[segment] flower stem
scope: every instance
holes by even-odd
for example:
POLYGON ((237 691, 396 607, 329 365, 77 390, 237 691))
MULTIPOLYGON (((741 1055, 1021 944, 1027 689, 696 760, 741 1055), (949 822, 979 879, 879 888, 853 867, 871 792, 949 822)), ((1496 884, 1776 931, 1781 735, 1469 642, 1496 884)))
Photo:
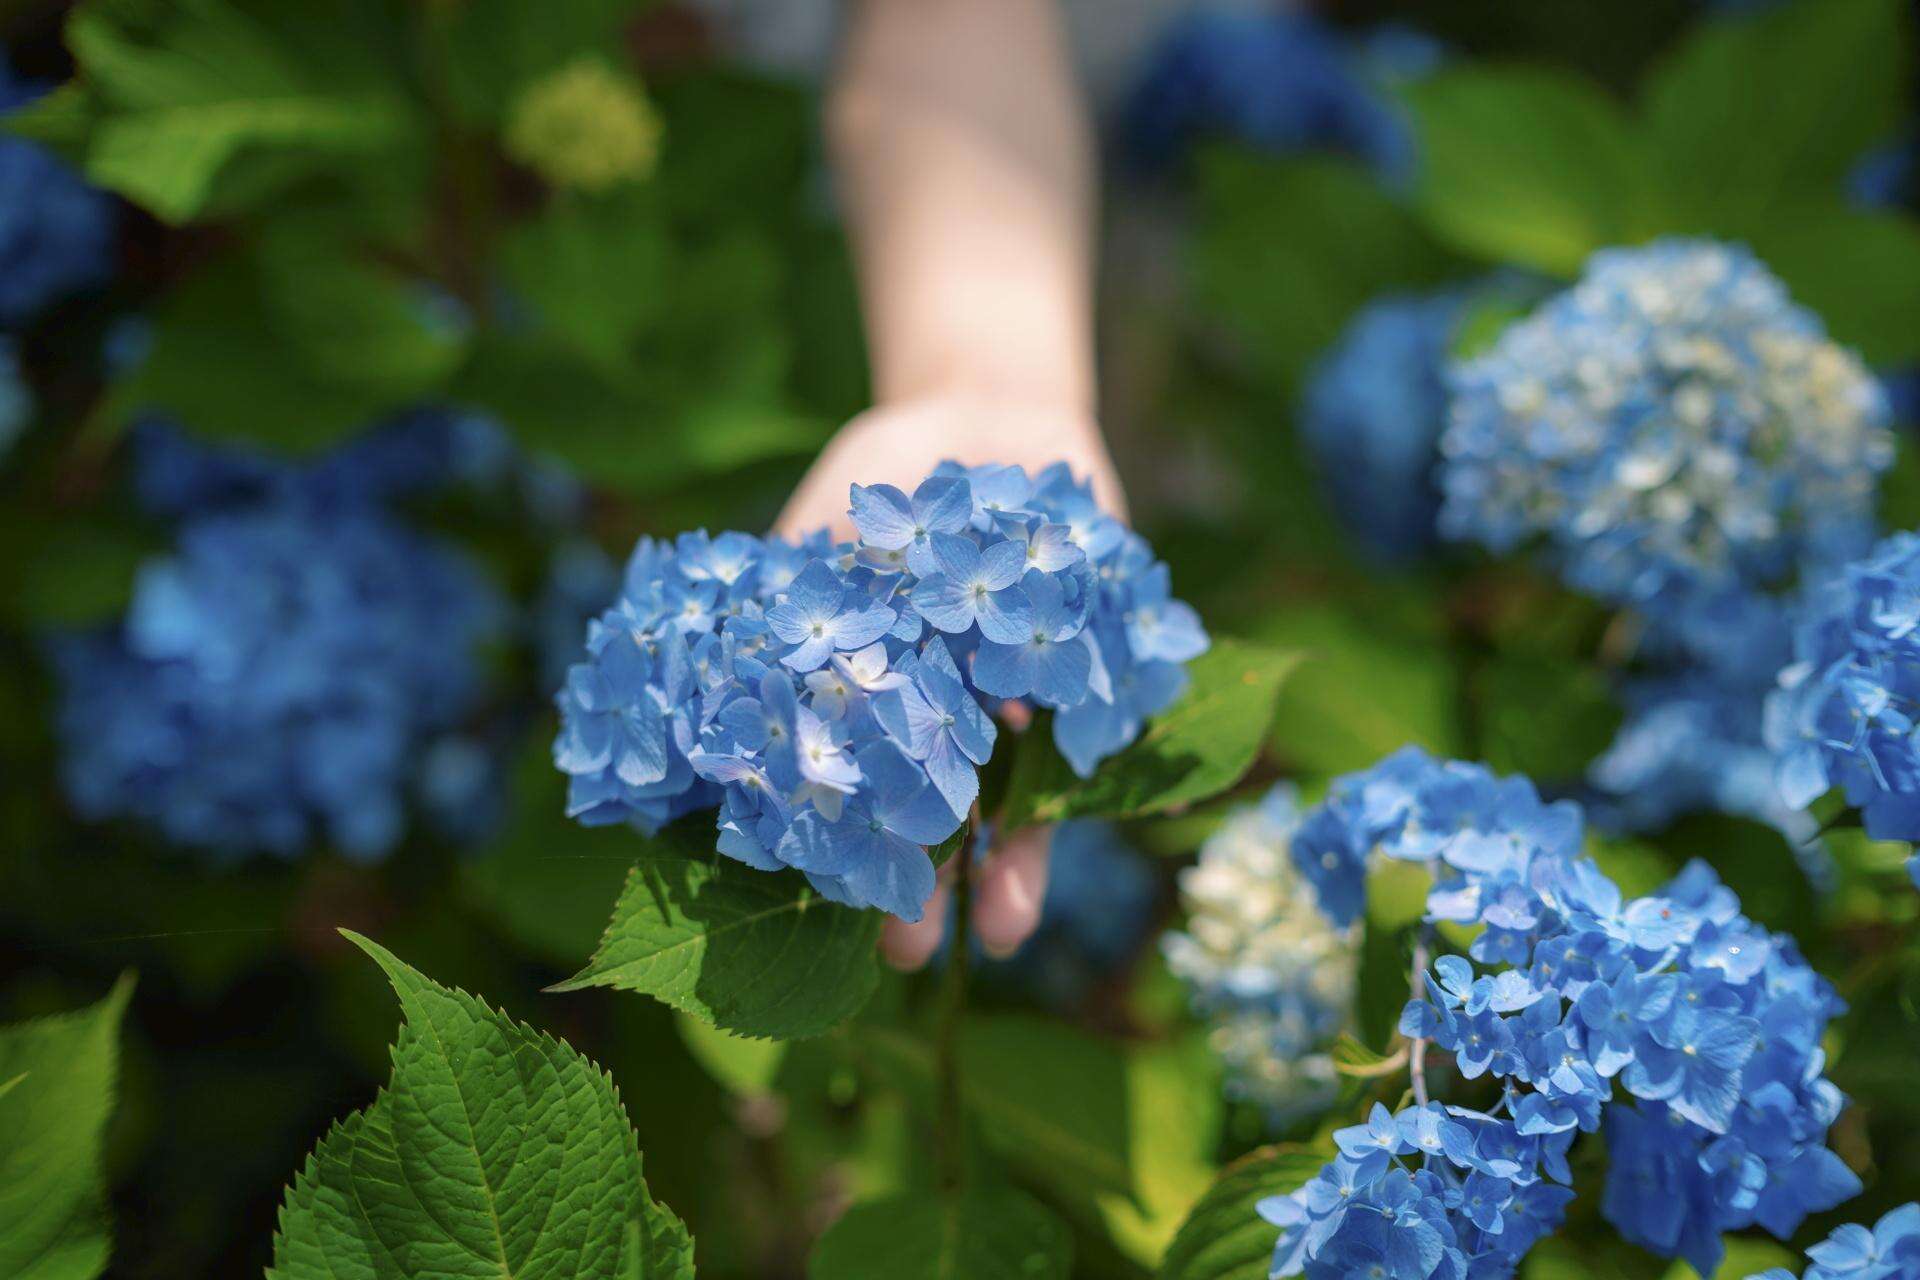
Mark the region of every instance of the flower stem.
POLYGON ((936 1122, 935 1139, 938 1183, 943 1192, 958 1194, 965 1181, 964 1121, 958 1039, 967 996, 972 906, 971 832, 969 828, 954 855, 953 893, 954 907, 952 930, 949 940, 941 1012, 936 1041, 936 1122))
MULTIPOLYGON (((1427 1105, 1429 1096, 1425 1072, 1425 1060, 1428 1041, 1425 1037, 1414 1037, 1410 1043, 1409 1062, 1411 1085, 1416 1103, 1421 1106, 1427 1105)), ((1429 961, 1430 926, 1423 924, 1414 946, 1410 977, 1411 999, 1418 1001, 1424 996, 1424 980, 1429 961)))

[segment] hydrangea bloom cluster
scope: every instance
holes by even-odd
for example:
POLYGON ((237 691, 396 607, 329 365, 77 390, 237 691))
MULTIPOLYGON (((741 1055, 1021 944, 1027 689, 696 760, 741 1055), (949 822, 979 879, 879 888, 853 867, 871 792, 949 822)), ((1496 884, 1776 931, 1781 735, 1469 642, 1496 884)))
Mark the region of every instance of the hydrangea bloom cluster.
MULTIPOLYGON (((113 228, 111 208, 107 200, 44 147, 18 138, 0 138, 0 324, 16 325, 56 298, 100 281, 108 272, 113 228)), ((38 97, 45 87, 15 80, 0 49, 0 115, 18 108, 38 97)))
POLYGON ((1262 10, 1200 9, 1176 19, 1150 55, 1140 79, 1124 107, 1122 126, 1129 150, 1145 165, 1162 165, 1176 158, 1193 142, 1210 134, 1239 139, 1275 152, 1323 149, 1353 154, 1391 182, 1407 181, 1415 168, 1413 133, 1378 82, 1420 74, 1438 61, 1438 46, 1424 37, 1397 29, 1374 44, 1357 49, 1304 11, 1270 7, 1262 10))
POLYGON ((1412 560, 1433 541, 1440 498, 1433 478, 1439 436, 1446 418, 1446 391, 1443 376, 1467 296, 1456 292, 1382 298, 1362 309, 1312 375, 1299 419, 1302 437, 1315 458, 1337 514, 1355 538, 1376 558, 1392 564, 1412 560))
MULTIPOLYGON (((351 483, 350 451, 301 472, 147 433, 138 452, 138 486, 160 514, 179 518, 175 549, 143 567, 125 621, 107 631, 57 636, 50 646, 65 692, 60 715, 66 785, 76 809, 93 820, 127 815, 152 821, 175 842, 230 852, 294 853, 322 837, 355 856, 375 856, 391 847, 403 830, 406 798, 428 743, 463 719, 481 686, 476 647, 498 624, 504 606, 474 566, 452 550, 420 537, 394 518, 381 502, 393 473, 374 468, 362 488, 351 483)), ((432 793, 444 795, 447 768, 424 779, 432 793)))
POLYGON ((1817 825, 1805 813, 1786 803, 1777 785, 1775 759, 1761 737, 1765 686, 1724 681, 1714 674, 1696 670, 1630 684, 1623 693, 1628 713, 1611 746, 1589 767, 1588 780, 1601 794, 1588 809, 1596 827, 1614 831, 1658 830, 1687 813, 1711 811, 1749 818, 1777 828, 1794 847, 1805 869, 1819 883, 1829 874, 1824 848, 1815 840, 1817 825))
POLYGON ((1871 540, 1874 487, 1893 456, 1885 395, 1855 355, 1831 342, 1817 316, 1791 302, 1782 284, 1745 250, 1708 241, 1670 240, 1594 254, 1581 281, 1508 330, 1487 353, 1452 368, 1450 421, 1442 438, 1442 532, 1504 551, 1535 538, 1546 543, 1571 584, 1609 602, 1641 608, 1656 624, 1728 596, 1781 590, 1799 573, 1846 560, 1871 540))
POLYGON ((1407 750, 1339 783, 1293 837, 1294 861, 1336 912, 1361 905, 1367 861, 1376 856, 1423 863, 1434 873, 1427 920, 1477 929, 1467 955, 1442 955, 1419 978, 1424 993, 1404 1010, 1401 1032, 1449 1052, 1461 1077, 1497 1081, 1501 1096, 1489 1110, 1424 1103, 1335 1134, 1342 1155, 1300 1190, 1264 1203, 1261 1213, 1281 1228, 1273 1274, 1344 1275, 1377 1262, 1395 1277, 1506 1275, 1572 1198, 1566 1154, 1577 1133, 1605 1130, 1610 1164, 1602 1211, 1626 1239, 1712 1275, 1721 1255, 1720 1233, 1757 1224, 1780 1236, 1860 1190, 1859 1181, 1824 1144, 1844 1097, 1823 1074, 1822 1032, 1843 1005, 1790 940, 1753 924, 1705 864, 1694 863, 1657 895, 1629 900, 1582 852, 1582 813, 1572 802, 1543 803, 1529 782, 1407 750))
POLYGON ((760 869, 798 868, 829 899, 919 919, 934 878, 925 848, 953 834, 972 804, 996 735, 988 704, 1011 699, 1053 709, 1054 742, 1082 775, 1135 738, 1145 718, 1169 704, 1185 686, 1184 664, 1208 646, 1195 612, 1170 594, 1169 574, 1144 541, 1097 508, 1089 489, 1058 464, 1031 478, 1020 467, 963 467, 947 462, 909 494, 890 485, 853 486, 851 514, 859 541, 835 546, 824 532, 797 543, 736 533, 685 533, 672 543, 642 540, 627 565, 620 599, 588 626, 587 650, 557 697, 563 719, 553 758, 570 779, 569 813, 590 824, 632 821, 648 831, 683 814, 718 808, 719 850, 760 869))
POLYGON ((1835 784, 1843 788, 1850 804, 1860 809, 1869 834, 1879 839, 1920 840, 1920 750, 1915 737, 1916 718, 1920 716, 1920 535, 1902 532, 1892 536, 1816 588, 1794 638, 1794 661, 1783 669, 1766 706, 1766 740, 1779 757, 1779 785, 1787 803, 1805 808, 1835 784))
POLYGON ((1162 941, 1171 970, 1187 983, 1196 1011, 1208 1021, 1210 1043, 1225 1065, 1229 1093, 1264 1109, 1276 1126, 1331 1102, 1336 1081, 1332 1061, 1323 1049, 1349 1021, 1357 978, 1358 930, 1334 923, 1322 907, 1315 886, 1296 869, 1291 846, 1301 819, 1293 789, 1281 784, 1256 804, 1237 809, 1203 845, 1197 864, 1180 873, 1181 897, 1189 925, 1162 941))
MULTIPOLYGON (((1810 1263, 1799 1280, 1920 1280, 1920 1203, 1911 1202, 1886 1213, 1870 1228, 1857 1224, 1846 1224, 1836 1229, 1826 1240, 1806 1250, 1810 1263)), ((1772 1268, 1749 1280, 1794 1280, 1791 1272, 1784 1268, 1772 1268)))

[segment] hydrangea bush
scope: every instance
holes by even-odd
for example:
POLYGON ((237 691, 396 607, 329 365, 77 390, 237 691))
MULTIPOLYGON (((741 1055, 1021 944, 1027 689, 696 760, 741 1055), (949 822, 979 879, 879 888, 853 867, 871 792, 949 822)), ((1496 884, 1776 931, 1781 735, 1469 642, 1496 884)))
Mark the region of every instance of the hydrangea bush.
POLYGON ((796 867, 828 899, 918 920, 934 882, 928 849, 953 835, 967 816, 998 734, 989 710, 1007 700, 1052 710, 1054 743, 1081 776, 1136 737, 1145 718, 1172 703, 1185 685, 1184 665, 1209 645, 1195 612, 1170 594, 1169 573, 1143 540, 1097 509, 1088 487, 1058 464, 1031 478, 1019 467, 942 465, 910 494, 889 485, 853 487, 851 514, 859 541, 835 546, 823 532, 798 543, 737 533, 686 533, 670 544, 643 539, 627 564, 620 599, 588 626, 587 657, 568 671, 553 759, 569 779, 569 813, 590 825, 629 821, 649 831, 685 814, 717 808, 718 850, 762 871, 796 867))
POLYGON ((1574 1194, 1568 1151, 1580 1133, 1605 1132, 1609 1164, 1601 1212, 1626 1239, 1714 1274, 1724 1232, 1757 1225, 1779 1236, 1861 1190, 1859 1180, 1824 1144, 1845 1099, 1824 1074, 1823 1032, 1843 1005, 1788 938, 1755 925, 1704 863, 1695 862, 1656 895, 1630 899, 1582 852, 1583 814, 1573 802, 1544 803, 1524 777, 1499 778, 1481 766, 1436 761, 1411 748, 1335 783, 1326 803, 1308 814, 1292 839, 1293 862, 1338 919, 1357 914, 1374 857, 1422 863, 1434 874, 1410 1000, 1399 1027, 1409 1039, 1415 1103, 1395 1113, 1377 1105, 1367 1122, 1334 1133, 1340 1156, 1304 1186, 1261 1202, 1260 1213, 1279 1228, 1274 1275, 1344 1276, 1376 1267, 1394 1277, 1507 1275, 1539 1237, 1556 1228, 1574 1194), (1428 1047, 1450 1054, 1455 1073, 1491 1104, 1430 1100, 1425 1072, 1428 1047), (1440 929, 1466 930, 1465 954, 1428 955, 1440 929))
POLYGON ((1321 904, 1316 887, 1295 865, 1291 846, 1302 822, 1295 791, 1282 783, 1255 804, 1235 809, 1202 846, 1197 864, 1180 872, 1181 901, 1187 915, 1186 930, 1167 934, 1162 943, 1171 970, 1187 984, 1195 1010, 1208 1024, 1209 1043, 1226 1067, 1228 1093, 1261 1108, 1275 1127, 1331 1102, 1337 1077, 1326 1046, 1350 1020, 1357 979, 1357 924, 1335 924, 1321 904))
MULTIPOLYGON (((461 553, 415 532, 393 514, 385 500, 425 480, 421 457, 434 453, 418 437, 447 433, 448 420, 433 418, 399 426, 305 468, 245 452, 200 446, 170 430, 150 427, 139 442, 136 487, 150 512, 177 520, 174 550, 142 566, 125 620, 106 630, 56 635, 49 646, 64 689, 60 717, 67 791, 78 812, 92 820, 129 815, 151 821, 172 841, 236 854, 264 850, 288 856, 323 838, 359 858, 387 852, 403 832, 406 798, 431 742, 460 723, 481 691, 479 647, 505 620, 499 593, 461 553)), ((444 761, 427 780, 450 775, 444 761)))

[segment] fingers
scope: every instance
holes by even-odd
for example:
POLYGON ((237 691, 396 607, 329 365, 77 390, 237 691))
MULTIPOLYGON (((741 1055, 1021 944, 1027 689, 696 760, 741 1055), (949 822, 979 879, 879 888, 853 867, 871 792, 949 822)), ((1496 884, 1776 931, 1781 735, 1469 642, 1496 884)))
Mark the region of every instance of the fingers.
POLYGON ((976 887, 975 932, 986 952, 997 958, 1004 958, 1016 950, 1038 927, 1047 884, 1051 828, 1031 827, 1016 833, 980 871, 976 887))
POLYGON ((921 921, 910 923, 893 916, 888 918, 883 928, 880 946, 883 957, 896 969, 906 972, 917 970, 925 965, 938 948, 946 928, 948 912, 948 889, 943 880, 928 900, 921 921))

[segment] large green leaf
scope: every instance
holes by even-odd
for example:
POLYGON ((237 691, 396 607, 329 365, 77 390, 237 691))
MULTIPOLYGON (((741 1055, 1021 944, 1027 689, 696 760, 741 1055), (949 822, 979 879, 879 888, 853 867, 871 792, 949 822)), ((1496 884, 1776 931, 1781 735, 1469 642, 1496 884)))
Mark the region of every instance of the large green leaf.
POLYGON ((1210 650, 1188 665, 1189 689, 1176 703, 1149 722, 1137 742, 1102 764, 1091 778, 1080 780, 1046 738, 1035 732, 1022 740, 1004 816, 1008 828, 1085 816, 1134 817, 1163 811, 1209 798, 1233 786, 1253 764, 1270 730, 1282 686, 1297 664, 1299 655, 1236 640, 1216 638, 1210 650))
POLYGON ((278 1280, 380 1280, 427 1275, 510 1278, 692 1280, 692 1243, 677 1218, 650 1198, 635 1134, 609 1077, 565 1044, 512 1020, 469 995, 435 984, 372 941, 347 933, 386 971, 406 1016, 393 1050, 393 1076, 372 1105, 335 1126, 309 1159, 283 1202, 270 1275, 278 1280))
POLYGON ((1462 251, 1559 275, 1573 275, 1591 252, 1606 245, 1635 242, 1664 227, 1665 219, 1644 144, 1627 115, 1596 86, 1569 73, 1522 68, 1468 67, 1434 76, 1409 90, 1420 133, 1423 167, 1417 200, 1433 230, 1462 251))
POLYGON ((1784 200, 1803 200, 1811 193, 1839 193, 1844 176, 1866 149, 1892 135, 1908 111, 1905 88, 1908 22, 1904 0, 1799 0, 1735 20, 1703 22, 1652 74, 1643 93, 1649 140, 1675 191, 1686 193, 1689 206, 1750 219, 1784 200))
MULTIPOLYGON (((991 1148, 1030 1177, 1077 1198, 1104 1191, 1131 1198, 1138 1195, 1129 1105, 1130 1089, 1126 1059, 1117 1047, 1055 1022, 1023 1015, 969 1018, 959 1036, 960 1080, 964 1102, 991 1148)), ((870 1063, 918 1096, 929 1097, 936 1065, 926 1040, 892 1030, 871 1028, 858 1041, 870 1063)))
POLYGON ((320 168, 364 163, 377 156, 390 167, 393 154, 421 143, 421 121, 402 92, 396 68, 366 51, 390 49, 400 43, 377 6, 342 0, 310 7, 199 0, 162 7, 94 0, 75 11, 66 31, 87 97, 86 176, 174 222, 190 220, 221 195, 224 184, 260 197, 320 168), (250 174, 233 172, 242 160, 259 164, 250 174))
POLYGON ((956 1196, 908 1195, 853 1207, 819 1240, 807 1269, 810 1280, 1064 1280, 1071 1270, 1071 1236, 1054 1214, 1027 1195, 1006 1186, 982 1186, 956 1196))
POLYGON ((1795 300, 1819 314, 1836 340, 1856 349, 1871 366, 1901 365, 1920 359, 1920 228, 1909 215, 1844 207, 1835 200, 1817 204, 1778 206, 1766 220, 1735 228, 1774 272, 1787 284, 1795 300))
POLYGON ((662 315, 666 305, 665 284, 672 249, 657 193, 649 186, 635 185, 603 197, 557 196, 540 215, 516 227, 503 245, 502 260, 516 294, 542 323, 590 359, 612 365, 631 358, 632 344, 643 323, 662 315))
POLYGON ((104 414, 115 425, 148 410, 165 411, 207 437, 243 439, 296 450, 324 447, 434 390, 459 359, 459 342, 436 329, 402 282, 349 257, 344 248, 297 235, 214 262, 166 296, 154 318, 152 349, 136 374, 115 389, 104 414))
POLYGON ((1266 1280, 1279 1231, 1258 1216, 1253 1206, 1266 1197, 1290 1193, 1314 1177, 1333 1154, 1331 1150, 1313 1146, 1285 1145, 1261 1148, 1228 1167, 1193 1210, 1169 1248, 1158 1273, 1158 1280, 1266 1280))
POLYGON ((102 1190, 102 1135, 113 1106, 120 1023, 134 985, 130 975, 122 977, 104 1001, 84 1009, 0 1029, 0 1273, 18 1280, 85 1280, 105 1270, 111 1249, 108 1215, 102 1190))
POLYGON ((884 915, 840 906, 814 894, 797 872, 765 873, 710 852, 711 835, 694 819, 642 847, 592 960, 577 975, 551 989, 565 992, 603 985, 645 993, 735 1034, 753 1037, 796 1038, 820 1034, 859 1010, 879 980, 874 951, 884 915))

